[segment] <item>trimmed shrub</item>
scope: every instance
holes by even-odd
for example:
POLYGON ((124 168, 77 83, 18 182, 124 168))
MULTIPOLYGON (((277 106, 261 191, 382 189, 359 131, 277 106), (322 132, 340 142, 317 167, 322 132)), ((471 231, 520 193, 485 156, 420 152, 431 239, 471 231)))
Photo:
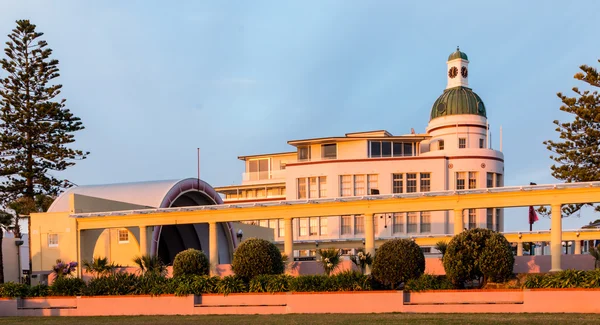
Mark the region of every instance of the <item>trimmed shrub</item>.
POLYGON ((185 276, 198 275, 209 275, 209 262, 206 256, 202 251, 191 248, 180 252, 175 256, 173 263, 173 277, 185 276))
POLYGON ((19 298, 28 296, 29 290, 29 286, 25 284, 18 283, 12 282, 8 282, 0 285, 0 297, 9 298, 19 298))
POLYGON ((135 291, 135 294, 150 295, 155 296, 163 294, 174 294, 177 287, 176 282, 174 278, 166 278, 156 273, 149 272, 145 274, 138 277, 138 284, 135 291))
POLYGON ((395 239, 386 242, 377 250, 373 264, 373 268, 372 273, 375 279, 384 285, 389 286, 394 290, 400 284, 412 279, 416 279, 424 273, 425 267, 425 258, 419 246, 414 242, 408 239, 395 239))
POLYGON ((229 275, 231 276, 226 276, 220 279, 217 284, 216 289, 217 293, 223 294, 226 296, 231 293, 247 292, 247 287, 243 280, 239 276, 233 275, 229 275))
POLYGON ((503 235, 488 229, 476 228, 465 231, 453 237, 448 246, 443 258, 443 263, 446 274, 449 280, 456 286, 460 288, 464 287, 465 281, 479 280, 480 287, 485 285, 489 279, 499 282, 503 282, 512 276, 514 261, 514 257, 510 245, 503 235))
POLYGON ((302 276, 293 277, 289 283, 290 291, 297 292, 318 292, 333 291, 331 283, 333 282, 331 277, 324 275, 304 275, 302 276))
POLYGON ((40 284, 38 285, 32 286, 29 288, 28 297, 45 297, 49 295, 50 295, 50 288, 48 285, 44 284, 40 284))
POLYGON ((194 275, 190 276, 182 276, 173 279, 176 286, 174 293, 175 295, 180 296, 191 295, 189 294, 199 295, 207 293, 215 293, 218 284, 220 280, 220 278, 216 276, 211 277, 204 275, 194 275))
POLYGON ((282 274, 284 271, 284 263, 282 259, 282 255, 278 248, 272 243, 264 239, 250 238, 240 244, 234 253, 232 268, 235 274, 248 283, 255 276, 267 274, 282 274))
POLYGON ((290 291, 290 281, 292 281, 293 277, 288 275, 280 274, 282 275, 260 275, 255 277, 250 281, 249 286, 249 292, 268 292, 272 293, 277 292, 285 292, 290 291))
POLYGON ((417 279, 411 279, 405 284, 404 291, 418 291, 437 290, 441 290, 454 289, 455 288, 451 281, 450 281, 444 276, 439 276, 428 274, 423 274, 417 279))
POLYGON ((81 296, 84 292, 86 285, 82 279, 78 278, 60 277, 55 279, 55 280, 50 287, 50 292, 52 296, 81 296))
POLYGON ((337 274, 331 277, 331 282, 335 289, 335 291, 367 291, 372 289, 371 282, 368 276, 356 271, 348 270, 337 274))
POLYGON ((140 281, 138 277, 134 274, 124 273, 119 273, 106 276, 98 277, 91 279, 87 285, 84 294, 90 296, 117 295, 130 295, 135 294, 140 281))

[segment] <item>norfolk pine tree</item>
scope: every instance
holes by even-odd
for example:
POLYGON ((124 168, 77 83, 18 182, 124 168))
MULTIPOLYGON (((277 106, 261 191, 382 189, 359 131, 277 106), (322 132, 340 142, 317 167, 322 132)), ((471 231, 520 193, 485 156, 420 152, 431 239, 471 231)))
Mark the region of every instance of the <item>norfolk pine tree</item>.
MULTIPOLYGON (((83 159, 90 153, 74 149, 70 146, 75 140, 73 133, 84 128, 83 123, 66 108, 65 99, 57 99, 61 91, 62 85, 53 83, 53 79, 59 77, 58 60, 50 58, 53 51, 47 47, 47 42, 39 38, 44 34, 35 30, 36 26, 25 20, 18 20, 16 28, 8 36, 9 40, 6 44, 5 57, 0 62, 3 71, 0 71, 0 198, 3 207, 10 209, 2 213, 27 215, 47 208, 47 204, 39 204, 39 198, 56 197, 63 188, 69 186, 68 183, 49 174, 50 171, 62 171, 75 164, 76 160, 83 159), (20 207, 16 212, 13 207, 20 207)), ((18 230, 18 218, 13 218, 14 225, 18 230)), ((0 263, 0 277, 3 273, 3 265, 0 263)))
MULTIPOLYGON (((560 133, 560 141, 549 140, 544 142, 548 149, 554 153, 549 157, 557 163, 551 166, 552 176, 567 183, 574 182, 581 182, 600 181, 600 93, 600 79, 598 71, 594 68, 586 65, 582 65, 579 72, 573 77, 590 85, 593 91, 589 90, 581 90, 577 87, 573 87, 576 97, 569 97, 560 93, 556 94, 563 103, 560 110, 574 115, 574 121, 562 123, 556 120, 552 122, 557 126, 556 131, 560 133)), ((590 203, 566 205, 562 207, 563 216, 567 216, 577 212, 585 205, 594 205, 590 203)), ((595 210, 600 212, 600 206, 596 206, 595 210)))

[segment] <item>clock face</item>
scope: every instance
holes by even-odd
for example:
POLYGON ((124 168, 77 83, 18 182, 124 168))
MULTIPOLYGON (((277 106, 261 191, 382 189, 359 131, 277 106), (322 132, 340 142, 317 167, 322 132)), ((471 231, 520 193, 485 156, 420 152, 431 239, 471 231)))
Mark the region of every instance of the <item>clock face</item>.
POLYGON ((458 72, 458 71, 457 67, 451 67, 449 70, 448 74, 450 78, 455 78, 457 76, 458 72))
POLYGON ((463 78, 467 78, 468 74, 468 69, 466 67, 462 67, 461 70, 461 74, 463 78))

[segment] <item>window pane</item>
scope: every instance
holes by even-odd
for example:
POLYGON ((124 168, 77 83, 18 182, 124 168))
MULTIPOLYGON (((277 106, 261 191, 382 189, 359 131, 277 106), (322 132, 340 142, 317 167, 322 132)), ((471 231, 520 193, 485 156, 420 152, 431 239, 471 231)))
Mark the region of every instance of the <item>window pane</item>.
POLYGON ((430 173, 420 173, 420 191, 423 192, 429 192, 430 190, 430 184, 431 180, 430 177, 430 173))
POLYGON ((439 150, 444 150, 444 140, 439 140, 438 142, 438 146, 439 150))
POLYGON ((417 231, 417 213, 415 212, 409 212, 408 215, 407 232, 410 233, 416 233, 417 231))
POLYGON ((308 218, 300 218, 299 221, 299 236, 307 236, 308 234, 308 218))
POLYGON ((402 152, 402 148, 403 144, 400 142, 394 142, 393 145, 393 155, 394 157, 398 157, 403 155, 402 152))
POLYGON ((404 231, 404 220, 405 214, 403 213, 394 213, 393 216, 393 233, 403 233, 404 231))
POLYGON ((299 147, 298 150, 298 160, 301 161, 310 160, 310 147, 308 146, 304 146, 306 147, 299 147))
POLYGON ((318 198, 318 190, 317 177, 310 177, 309 180, 309 198, 318 198))
POLYGON ((364 216, 355 216, 355 232, 354 230, 355 235, 358 234, 364 234, 364 216))
POLYGON ((404 174, 393 174, 393 193, 403 193, 403 178, 404 174))
POLYGON ((486 178, 486 182, 487 188, 493 188, 494 186, 494 179, 493 181, 494 174, 488 172, 486 178))
POLYGON ((310 236, 314 236, 318 235, 319 225, 319 218, 317 217, 311 217, 310 220, 310 236))
POLYGON ((391 142, 387 141, 383 141, 381 144, 381 156, 384 157, 391 157, 392 153, 392 149, 391 142))
POLYGON ((322 154, 323 158, 328 159, 336 159, 337 155, 337 148, 336 144, 325 144, 327 145, 322 145, 322 154))
POLYGON ((430 212, 421 212, 421 217, 420 224, 421 222, 420 228, 420 232, 422 233, 426 233, 431 232, 431 217, 430 212))
POLYGON ((344 175, 340 176, 340 196, 352 196, 352 176, 350 175, 344 175))
POLYGON ((127 230, 118 230, 118 241, 121 243, 125 243, 129 242, 129 231, 127 230))
POLYGON ((279 237, 284 237, 285 235, 285 223, 284 219, 279 219, 278 222, 279 237))
POLYGON ((475 172, 469 172, 469 189, 473 189, 477 188, 477 173, 475 172))
POLYGON ((466 148, 466 138, 459 138, 459 148, 466 148))
POLYGON ((342 216, 341 219, 341 234, 343 235, 347 234, 351 234, 351 216, 342 216))
POLYGON ((378 189, 378 175, 376 174, 370 174, 372 175, 367 175, 368 179, 368 194, 376 194, 372 192, 372 190, 377 189, 378 189))
POLYGON ((370 151, 371 157, 381 157, 381 143, 378 141, 371 141, 370 144, 371 149, 370 151))
POLYGON ((456 189, 459 190, 464 190, 465 188, 465 181, 466 173, 464 172, 457 172, 456 175, 456 189))
POLYGON ((365 175, 354 175, 354 195, 357 196, 361 196, 366 194, 365 189, 365 175))
POLYGON ((479 148, 484 148, 484 139, 482 138, 480 139, 479 140, 479 148))
POLYGON ((494 230, 493 223, 493 213, 494 209, 493 208, 489 208, 487 209, 486 210, 486 228, 492 230, 494 230))
POLYGON ((320 220, 320 235, 323 236, 328 236, 328 217, 321 217, 320 220))
POLYGON ((306 184, 306 178, 298 178, 297 183, 298 181, 298 199, 304 199, 307 197, 306 184))
POLYGON ((496 174, 496 187, 502 187, 502 174, 496 174))
POLYGON ((468 229, 473 229, 477 227, 476 218, 476 209, 469 209, 468 212, 469 221, 468 226, 469 226, 468 229))
POLYGON ((413 156, 412 143, 404 143, 403 148, 403 156, 413 156))
POLYGON ((502 216, 501 209, 497 208, 496 211, 496 222, 495 227, 496 225, 496 231, 500 232, 500 225, 502 222, 502 216))
POLYGON ((319 179, 319 197, 321 197, 322 198, 327 196, 326 177, 327 176, 320 176, 319 179))
POLYGON ((417 192, 417 174, 415 173, 408 173, 407 176, 407 193, 412 193, 417 192))

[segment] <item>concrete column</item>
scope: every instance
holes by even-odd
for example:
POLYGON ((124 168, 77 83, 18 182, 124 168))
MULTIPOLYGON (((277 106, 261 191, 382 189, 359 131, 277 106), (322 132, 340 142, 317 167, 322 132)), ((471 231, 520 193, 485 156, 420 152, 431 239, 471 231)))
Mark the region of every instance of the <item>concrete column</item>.
MULTIPOLYGON (((375 255, 375 247, 374 224, 374 218, 373 214, 364 214, 365 226, 365 253, 370 253, 373 258, 375 255)), ((370 274, 371 270, 368 265, 365 274, 370 274)))
POLYGON ((284 231, 284 252, 287 256, 288 260, 288 262, 293 262, 293 257, 294 259, 293 252, 293 219, 291 218, 285 218, 284 221, 285 228, 284 231))
POLYGON ((143 256, 148 254, 147 243, 147 227, 145 226, 140 226, 139 229, 139 247, 139 254, 143 256))
POLYGON ((463 209, 455 209, 454 212, 454 235, 460 234, 464 229, 464 224, 463 209))
POLYGON ((581 240, 575 240, 574 253, 576 255, 580 255, 582 251, 582 249, 581 240))
POLYGON ((562 223, 561 204, 553 204, 551 207, 551 240, 550 244, 551 248, 551 267, 550 272, 556 272, 561 271, 562 239, 562 223))
POLYGON ((523 244, 522 242, 518 242, 517 245, 517 256, 523 256, 523 244))
POLYGON ((211 273, 214 275, 216 275, 215 271, 217 266, 219 263, 218 247, 217 232, 217 222, 209 222, 209 254, 211 273))

